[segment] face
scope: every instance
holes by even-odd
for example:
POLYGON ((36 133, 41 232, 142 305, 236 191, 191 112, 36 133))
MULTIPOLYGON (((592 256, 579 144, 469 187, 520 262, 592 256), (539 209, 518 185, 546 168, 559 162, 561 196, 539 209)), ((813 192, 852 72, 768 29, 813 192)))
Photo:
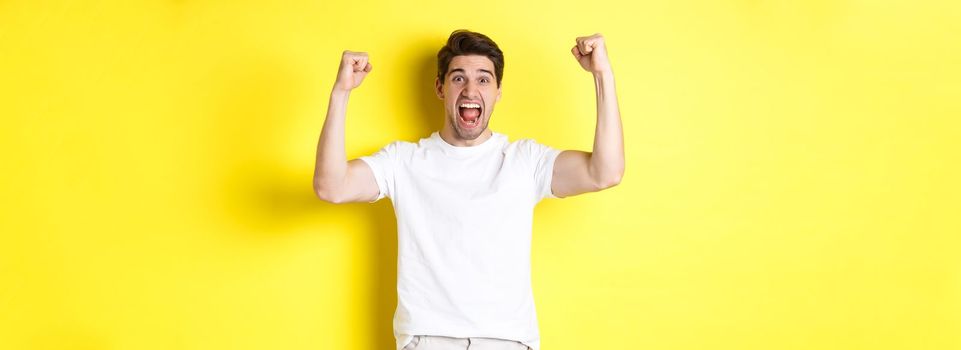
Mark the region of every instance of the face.
POLYGON ((447 135, 468 145, 486 132, 495 103, 500 99, 501 91, 497 84, 493 62, 485 56, 475 55, 453 56, 443 83, 439 79, 435 83, 437 96, 444 101, 444 106, 446 115, 444 128, 447 135))

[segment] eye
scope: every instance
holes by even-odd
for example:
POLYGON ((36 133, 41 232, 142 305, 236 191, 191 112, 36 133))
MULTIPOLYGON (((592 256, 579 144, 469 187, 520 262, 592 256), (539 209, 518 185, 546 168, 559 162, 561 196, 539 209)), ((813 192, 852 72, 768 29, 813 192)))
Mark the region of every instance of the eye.
POLYGON ((452 81, 456 82, 460 82, 463 81, 463 77, 461 76, 456 76, 452 78, 452 81))
POLYGON ((485 77, 486 78, 482 78, 479 80, 483 83, 489 83, 490 81, 489 79, 485 77))

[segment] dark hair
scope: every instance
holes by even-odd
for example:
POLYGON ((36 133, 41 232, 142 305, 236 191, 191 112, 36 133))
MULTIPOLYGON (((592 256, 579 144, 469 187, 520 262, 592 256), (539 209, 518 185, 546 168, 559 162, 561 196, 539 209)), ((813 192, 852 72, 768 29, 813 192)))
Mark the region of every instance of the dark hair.
POLYGON ((503 53, 494 41, 485 35, 480 33, 474 32, 468 30, 460 29, 451 33, 445 46, 440 49, 437 55, 438 61, 438 78, 442 85, 448 71, 450 62, 455 56, 466 55, 480 55, 488 57, 493 63, 495 70, 495 79, 499 88, 503 77, 504 60, 503 53))

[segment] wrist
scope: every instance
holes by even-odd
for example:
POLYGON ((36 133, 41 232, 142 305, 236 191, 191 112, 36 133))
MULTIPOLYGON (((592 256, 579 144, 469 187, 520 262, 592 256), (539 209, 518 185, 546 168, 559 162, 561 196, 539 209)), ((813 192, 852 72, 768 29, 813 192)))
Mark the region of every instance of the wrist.
POLYGON ((595 84, 599 88, 607 87, 612 86, 614 82, 614 78, 612 70, 604 70, 599 72, 592 72, 595 84))
POLYGON ((346 98, 348 97, 350 93, 350 89, 346 89, 335 86, 334 87, 331 92, 331 98, 346 98))
POLYGON ((593 77, 597 80, 613 80, 613 74, 612 70, 608 68, 609 69, 605 69, 598 71, 592 72, 593 77))

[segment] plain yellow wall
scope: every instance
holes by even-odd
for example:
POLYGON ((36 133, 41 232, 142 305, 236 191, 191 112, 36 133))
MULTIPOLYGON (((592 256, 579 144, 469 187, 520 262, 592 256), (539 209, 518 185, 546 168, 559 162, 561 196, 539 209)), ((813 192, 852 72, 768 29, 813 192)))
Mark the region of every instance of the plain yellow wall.
POLYGON ((333 205, 317 201, 310 190, 315 148, 342 50, 368 51, 375 69, 349 101, 347 130, 349 158, 370 154, 392 140, 416 140, 440 126, 441 106, 431 93, 436 51, 453 29, 467 28, 491 35, 507 53, 503 95, 490 126, 514 140, 529 137, 561 149, 591 149, 595 116, 593 83, 568 53, 577 35, 605 33, 616 77, 626 138, 627 170, 621 185, 603 192, 540 203, 534 217, 533 280, 544 349, 961 349, 961 154, 961 3, 954 1, 652 1, 514 2, 188 1, 7 1, 0 1, 0 142, 3 152, 0 254, 0 349, 391 349, 391 319, 395 304, 396 228, 390 203, 333 205))

